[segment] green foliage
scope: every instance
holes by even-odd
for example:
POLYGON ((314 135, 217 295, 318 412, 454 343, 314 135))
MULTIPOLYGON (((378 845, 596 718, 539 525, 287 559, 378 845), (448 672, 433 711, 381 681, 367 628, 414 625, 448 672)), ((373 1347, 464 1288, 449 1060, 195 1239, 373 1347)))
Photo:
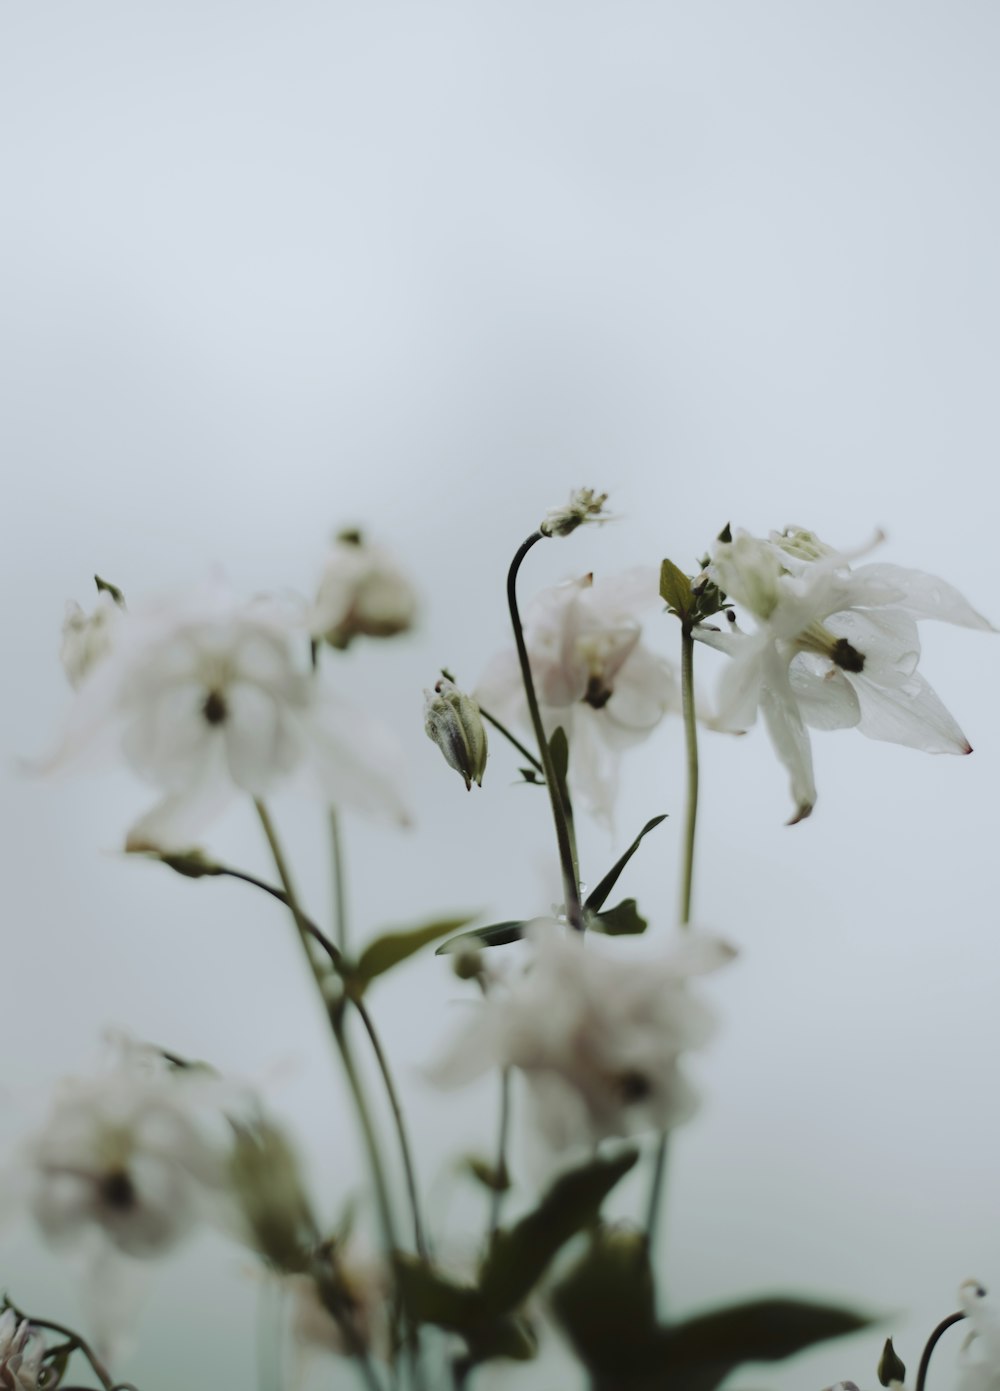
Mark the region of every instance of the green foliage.
POLYGON ((112 599, 117 606, 124 609, 127 605, 122 590, 113 584, 105 580, 100 576, 95 574, 94 577, 95 584, 99 593, 105 592, 109 594, 112 599))
POLYGON ((507 1192, 511 1186, 510 1174, 505 1164, 500 1170, 494 1165, 477 1156, 468 1156, 460 1162, 462 1170, 470 1175, 491 1192, 502 1193, 507 1192))
POLYGON ((613 908, 587 917, 587 926, 591 929, 613 936, 642 934, 649 924, 637 911, 637 901, 633 898, 627 898, 613 908))
POLYGON ((877 1371, 879 1382, 884 1387, 888 1387, 893 1381, 901 1384, 905 1382, 906 1372, 905 1365, 894 1350, 892 1338, 886 1340, 877 1371))
POLYGON ((667 558, 661 562, 660 583, 660 595, 668 605, 669 611, 686 623, 690 620, 693 604, 692 583, 690 578, 667 558))
POLYGON ((522 938, 527 924, 526 920, 510 920, 484 926, 458 935, 437 947, 437 955, 451 954, 470 948, 479 948, 506 944, 522 938))
POLYGON ((590 912, 595 913, 599 912, 624 869, 637 850, 643 838, 666 819, 666 814, 661 814, 648 821, 628 848, 587 897, 584 907, 590 912))
POLYGON ((414 928, 387 932, 379 937, 365 948, 352 972, 352 979, 362 990, 372 981, 411 956, 425 946, 454 931, 471 919, 467 916, 436 920, 414 928))

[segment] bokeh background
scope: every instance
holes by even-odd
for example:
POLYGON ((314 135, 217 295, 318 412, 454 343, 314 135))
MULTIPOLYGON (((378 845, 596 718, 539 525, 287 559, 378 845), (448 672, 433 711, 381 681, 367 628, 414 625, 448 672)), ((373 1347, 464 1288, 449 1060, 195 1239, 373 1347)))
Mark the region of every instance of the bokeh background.
MULTIPOLYGON (((362 1167, 344 1096, 288 925, 272 904, 235 884, 189 883, 117 852, 148 793, 119 771, 53 783, 25 779, 15 761, 50 747, 69 700, 56 654, 65 599, 89 603, 95 569, 138 598, 221 566, 239 587, 313 589, 330 533, 354 522, 399 552, 425 603, 417 634, 342 659, 342 689, 392 722, 407 742, 417 829, 402 835, 350 820, 346 832, 355 936, 448 909, 502 917, 546 911, 556 889, 544 797, 515 784, 514 760, 497 746, 482 793, 468 796, 421 732, 421 690, 445 663, 470 685, 506 634, 502 578, 516 544, 576 484, 608 488, 619 522, 534 551, 523 588, 669 556, 689 567, 726 520, 758 531, 797 522, 848 548, 885 528, 884 559, 941 573, 1000 624, 997 530, 998 187, 995 175, 1000 14, 979 0, 414 3, 53 0, 0 13, 2 587, 6 602, 3 702, 3 1135, 12 1143, 60 1075, 89 1068, 104 1028, 118 1027, 258 1080, 297 1136, 323 1211, 333 1216, 358 1185, 362 1167)), ((876 1331, 773 1370, 747 1368, 733 1387, 806 1391, 848 1376, 871 1387, 880 1340, 891 1331, 909 1365, 967 1275, 1000 1288, 996 841, 999 645, 989 636, 925 625, 924 670, 977 747, 972 759, 929 757, 843 733, 814 738, 820 801, 811 821, 787 830, 787 783, 762 734, 706 738, 696 915, 739 945, 740 960, 709 986, 723 1030, 696 1070, 706 1104, 673 1147, 663 1235, 668 1305, 676 1313, 766 1289, 831 1296, 886 1315, 876 1331)), ((483 1221, 482 1200, 453 1177, 452 1155, 491 1146, 497 1097, 489 1084, 455 1102, 421 1079, 465 990, 432 958, 383 983, 372 1002, 401 1075, 432 1219, 460 1251, 483 1221)), ((243 1256, 208 1234, 160 1270, 126 1374, 146 1390, 253 1383, 260 1291, 243 1256)), ((683 791, 680 727, 671 724, 629 762, 615 837, 589 827, 582 848, 596 875, 652 813, 672 815, 636 860, 628 886, 664 935, 675 912, 683 791)), ((78 1318, 74 1276, 12 1212, 2 1235, 2 1281, 27 1307, 78 1318)), ((326 911, 328 888, 321 810, 286 799, 276 809, 312 906, 326 911)), ((235 812, 211 833, 212 852, 249 868, 268 863, 251 812, 235 812)), ((309 1385, 351 1385, 350 1371, 326 1364, 309 1385)), ((654 615, 648 639, 666 653, 677 630, 654 615)), ((553 1353, 535 1385, 570 1385, 553 1353)))

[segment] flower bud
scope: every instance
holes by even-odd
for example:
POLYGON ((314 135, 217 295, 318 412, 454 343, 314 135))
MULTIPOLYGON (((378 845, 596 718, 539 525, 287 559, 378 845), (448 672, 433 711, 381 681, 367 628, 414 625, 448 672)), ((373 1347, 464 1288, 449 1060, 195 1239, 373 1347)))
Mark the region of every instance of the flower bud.
POLYGON ((412 625, 417 605, 414 591, 409 581, 397 567, 388 552, 379 547, 367 545, 358 531, 345 531, 337 537, 324 569, 310 621, 311 633, 343 651, 357 636, 388 637, 407 631, 412 625))
POLYGON ((906 1371, 904 1364, 895 1351, 891 1337, 885 1343, 882 1355, 878 1365, 877 1374, 881 1386, 885 1387, 902 1386, 905 1379, 906 1371))
POLYGON ((601 522, 611 519, 602 514, 603 505, 607 499, 607 493, 596 493, 592 488, 581 488, 573 491, 565 507, 550 510, 538 528, 544 536, 568 536, 582 524, 593 521, 601 522))
POLYGON ((469 791, 474 780, 480 787, 487 760, 487 735, 477 702, 445 677, 437 682, 433 693, 425 690, 425 729, 428 735, 440 748, 448 764, 461 774, 469 791))

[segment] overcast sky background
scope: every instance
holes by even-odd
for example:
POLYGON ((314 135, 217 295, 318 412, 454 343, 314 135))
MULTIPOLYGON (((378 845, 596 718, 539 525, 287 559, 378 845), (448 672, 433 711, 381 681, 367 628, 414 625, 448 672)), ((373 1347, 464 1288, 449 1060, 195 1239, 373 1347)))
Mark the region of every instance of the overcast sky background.
MULTIPOLYGON (((425 611, 415 636, 343 660, 343 689, 393 723, 407 742, 418 827, 406 836, 349 822, 350 894, 357 936, 446 909, 507 917, 547 910, 556 884, 544 798, 514 785, 514 760, 497 746, 483 792, 468 796, 421 732, 421 690, 445 663, 470 685, 507 635, 502 580, 516 544, 577 483, 607 488, 620 522, 536 549, 523 571, 524 593, 567 576, 669 557, 689 567, 726 520, 758 532, 796 522, 847 548, 887 530, 880 558, 941 573, 1000 624, 997 506, 1000 197, 996 175, 1000 14, 990 3, 568 0, 564 3, 53 3, 0 13, 0 135, 3 173, 0 455, 6 481, 0 555, 7 614, 2 733, 5 1129, 13 1137, 55 1077, 87 1067, 109 1025, 265 1081, 273 1107, 297 1129, 323 1211, 335 1214, 361 1174, 348 1111, 287 922, 238 884, 190 883, 114 853, 149 794, 121 773, 40 785, 16 775, 14 760, 49 747, 69 701, 56 654, 65 599, 89 603, 95 569, 138 598, 221 566, 239 587, 313 589, 330 532, 356 522, 396 550, 418 580, 425 611)), ((741 960, 706 988, 719 1007, 723 1032, 696 1068, 705 1108, 673 1147, 664 1234, 672 1311, 773 1289, 830 1296, 889 1316, 872 1334, 732 1385, 806 1391, 848 1376, 869 1387, 886 1332, 910 1364, 967 1275, 1000 1289, 996 852, 1000 647, 990 636, 924 625, 924 671, 976 746, 973 758, 931 758, 844 732, 814 738, 819 803, 811 821, 789 830, 786 778, 760 730, 741 740, 706 737, 696 914, 740 947, 741 960)), ((382 984, 372 1004, 400 1070, 433 1218, 460 1244, 483 1218, 477 1194, 454 1195, 448 1155, 492 1144, 496 1099, 489 1085, 455 1103, 420 1080, 462 989, 431 959, 382 984)), ((238 1253, 207 1237, 163 1268, 127 1375, 144 1388, 252 1383, 255 1285, 238 1253)), ((672 724, 630 761, 616 839, 588 828, 582 849, 595 877, 652 813, 670 812, 627 882, 662 934, 673 922, 683 806, 681 730, 672 724)), ((78 1318, 71 1276, 15 1221, 5 1233, 1 1283, 39 1312, 78 1318)), ((320 810, 285 799, 276 808, 311 904, 325 912, 327 888, 320 810)), ((235 811, 208 839, 219 857, 263 870, 267 859, 251 814, 235 811)), ((677 627, 654 616, 649 641, 669 652, 677 627)))

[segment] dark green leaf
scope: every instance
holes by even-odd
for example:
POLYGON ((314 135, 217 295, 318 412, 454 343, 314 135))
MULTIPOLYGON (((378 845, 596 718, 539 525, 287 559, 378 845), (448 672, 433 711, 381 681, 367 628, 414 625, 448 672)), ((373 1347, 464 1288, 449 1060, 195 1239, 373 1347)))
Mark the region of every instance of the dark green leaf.
POLYGON ((572 1237, 595 1220, 607 1195, 636 1162, 639 1153, 634 1150, 627 1150, 611 1158, 598 1157, 582 1167, 561 1175, 543 1197, 538 1207, 510 1228, 496 1232, 481 1272, 480 1289, 488 1308, 494 1313, 505 1313, 516 1307, 530 1293, 559 1249, 572 1237))
POLYGON ((507 944, 523 937, 527 922, 523 920, 512 920, 489 925, 466 932, 448 940, 437 948, 438 955, 455 953, 464 950, 507 944))
POLYGON ((871 1319, 844 1309, 797 1300, 774 1298, 748 1302, 713 1311, 662 1331, 658 1340, 655 1370, 665 1379, 669 1378, 672 1391, 714 1391, 734 1368, 748 1362, 781 1360, 825 1340, 853 1333, 869 1325, 871 1319))
POLYGON ((666 814, 661 814, 648 821, 630 846, 588 896, 584 906, 589 911, 597 913, 602 907, 625 867, 638 848, 644 836, 660 824, 666 819, 666 814))
POLYGON ((610 1377, 614 1375, 636 1377, 651 1362, 659 1332, 656 1323, 655 1291, 647 1240, 641 1232, 605 1227, 596 1232, 586 1252, 552 1291, 552 1308, 583 1364, 594 1374, 610 1377))
POLYGON ((470 920, 468 916, 434 921, 415 928, 385 933, 373 942, 363 951, 355 969, 355 978, 362 988, 373 980, 429 944, 462 926, 470 920))
POLYGON ((894 1348, 892 1339, 888 1338, 886 1342, 878 1366, 877 1373, 880 1384, 884 1387, 889 1387, 894 1381, 901 1384, 905 1381, 906 1373, 905 1365, 899 1357, 894 1348))
POLYGON ((558 787, 565 797, 566 791, 566 780, 568 768, 569 748, 567 736, 563 727, 559 725, 554 732, 549 742, 549 748, 558 787))
POLYGON ((527 783, 534 785, 544 786, 544 781, 539 775, 535 769, 528 767, 523 767, 518 770, 522 775, 523 780, 527 783))
POLYGON ((667 558, 661 562, 660 583, 660 595, 668 605, 671 612, 684 621, 689 618, 692 606, 692 588, 690 578, 667 558))
POLYGON ((587 915, 587 926, 608 935, 639 935, 645 931, 648 923, 637 911, 637 902, 633 897, 624 900, 616 906, 599 914, 587 915))
POLYGON ((507 1192, 511 1186, 510 1176, 506 1166, 499 1170, 492 1164, 476 1156, 468 1156, 462 1163, 462 1169, 467 1172, 486 1188, 493 1192, 507 1192))
POLYGON ((484 1321, 486 1313, 480 1292, 474 1288, 458 1284, 433 1267, 417 1258, 403 1253, 396 1253, 397 1283, 401 1300, 410 1318, 418 1323, 426 1323, 460 1332, 473 1328, 484 1321))
POLYGON ((115 603, 121 608, 126 608, 124 593, 119 588, 95 574, 94 578, 98 593, 107 592, 115 603))
POLYGON ((507 1315, 490 1320, 479 1327, 464 1334, 469 1347, 471 1362, 477 1363, 496 1358, 523 1361, 532 1359, 537 1353, 538 1341, 531 1323, 522 1315, 507 1315))

